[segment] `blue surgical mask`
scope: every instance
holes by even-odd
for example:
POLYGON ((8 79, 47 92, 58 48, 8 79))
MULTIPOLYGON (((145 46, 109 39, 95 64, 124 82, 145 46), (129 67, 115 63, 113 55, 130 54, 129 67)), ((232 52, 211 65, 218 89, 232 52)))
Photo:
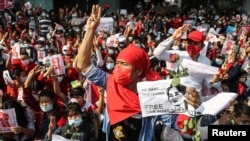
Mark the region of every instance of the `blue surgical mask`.
POLYGON ((41 110, 44 112, 48 112, 52 110, 53 109, 53 105, 51 103, 50 105, 44 106, 42 106, 40 105, 41 110))
POLYGON ((213 82, 212 87, 217 89, 221 87, 221 81, 219 81, 214 83, 213 82))
POLYGON ((114 67, 114 63, 106 63, 106 67, 108 70, 112 70, 114 67))
POLYGON ((77 117, 79 118, 72 120, 68 120, 68 123, 70 126, 74 124, 74 127, 78 127, 82 122, 83 121, 81 117, 77 117))
POLYGON ((223 62, 223 60, 217 58, 216 57, 215 62, 217 65, 221 65, 223 62))

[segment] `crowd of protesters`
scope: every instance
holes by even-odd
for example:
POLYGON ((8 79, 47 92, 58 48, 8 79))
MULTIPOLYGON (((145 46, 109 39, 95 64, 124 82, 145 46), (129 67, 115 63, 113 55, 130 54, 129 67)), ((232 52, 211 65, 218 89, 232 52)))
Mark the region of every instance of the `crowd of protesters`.
MULTIPOLYGON (((85 12, 77 6, 71 8, 67 7, 49 11, 39 7, 28 8, 24 6, 22 10, 6 9, 0 14, 0 87, 1 109, 15 108, 18 126, 11 128, 11 132, 1 133, 1 137, 5 140, 25 141, 38 140, 51 140, 54 133, 66 138, 86 141, 123 140, 170 140, 192 140, 191 136, 178 130, 180 129, 169 126, 169 128, 162 128, 164 124, 173 124, 178 123, 178 117, 169 117, 176 120, 166 121, 166 115, 156 119, 151 128, 151 136, 144 131, 144 137, 140 134, 142 129, 140 109, 137 104, 133 105, 133 101, 129 101, 130 96, 125 103, 131 105, 126 107, 119 101, 112 101, 112 98, 119 99, 112 93, 108 98, 109 92, 121 95, 120 90, 128 95, 132 95, 136 92, 125 91, 120 86, 127 85, 132 82, 138 82, 148 74, 147 69, 154 72, 155 77, 151 80, 168 79, 174 78, 168 70, 175 70, 178 66, 176 59, 188 58, 190 60, 218 68, 218 71, 208 83, 206 89, 200 86, 193 89, 186 89, 197 99, 190 99, 189 103, 197 108, 203 102, 221 92, 233 92, 238 94, 237 98, 232 103, 230 108, 225 109, 215 116, 208 115, 201 120, 201 128, 211 124, 250 124, 250 62, 250 30, 243 30, 248 24, 248 15, 238 8, 228 14, 217 9, 213 6, 193 8, 186 8, 179 12, 169 13, 155 10, 153 6, 145 8, 141 5, 131 12, 125 14, 115 13, 108 13, 109 5, 106 5, 102 8, 94 6, 91 13, 85 12), (119 72, 137 75, 139 81, 122 78, 121 82, 110 88, 112 79, 116 82, 116 76, 120 65, 130 65, 140 70, 131 72, 124 69, 119 72), (49 59, 56 54, 61 54, 65 68, 65 73, 58 75, 54 72, 56 64, 49 59), (114 22, 112 31, 96 30, 101 17, 111 17, 114 22), (224 42, 229 40, 235 43, 229 46, 228 52, 223 52, 224 42), (6 69, 10 75, 11 80, 4 77, 6 69), (131 60, 141 55, 143 60, 131 60), (199 52, 205 47, 205 55, 199 52), (111 126, 107 130, 108 120, 110 120, 111 126), (109 78, 106 86, 103 79, 109 78), (209 38, 212 33, 216 40, 209 38), (12 51, 18 47, 19 51, 12 51), (111 115, 108 119, 107 111, 111 115), (233 32, 228 28, 233 27, 233 32), (95 68, 102 70, 100 73, 95 68), (115 114, 121 114, 115 118, 115 114), (169 136, 170 133, 176 136, 169 136), (170 50, 170 54, 165 52, 170 50), (121 112, 119 108, 124 108, 121 112), (123 129, 128 131, 122 132, 123 129)), ((203 85, 201 80, 197 80, 198 84, 203 85)))

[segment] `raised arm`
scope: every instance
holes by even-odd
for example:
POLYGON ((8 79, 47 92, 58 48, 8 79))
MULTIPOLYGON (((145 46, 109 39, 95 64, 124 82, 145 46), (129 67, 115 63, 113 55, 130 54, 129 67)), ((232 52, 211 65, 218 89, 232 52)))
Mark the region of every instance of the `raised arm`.
POLYGON ((82 72, 86 72, 90 66, 91 64, 91 52, 93 45, 93 39, 95 35, 95 32, 100 22, 101 12, 101 7, 98 5, 93 5, 92 8, 92 12, 90 16, 87 21, 86 26, 87 30, 84 36, 84 38, 78 51, 78 53, 76 57, 76 67, 82 71, 82 72))

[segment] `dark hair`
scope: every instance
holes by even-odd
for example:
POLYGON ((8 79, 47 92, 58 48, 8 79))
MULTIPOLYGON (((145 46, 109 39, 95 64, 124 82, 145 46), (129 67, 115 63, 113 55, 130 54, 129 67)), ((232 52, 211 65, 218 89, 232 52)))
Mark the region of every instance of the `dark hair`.
POLYGON ((80 86, 79 87, 73 88, 70 92, 70 96, 74 96, 75 95, 80 96, 84 96, 85 92, 86 92, 84 88, 80 86))
POLYGON ((249 106, 246 104, 242 102, 238 102, 238 103, 234 105, 234 109, 233 116, 236 118, 242 116, 244 114, 248 116, 250 116, 250 106, 249 106))
POLYGON ((14 80, 16 77, 20 77, 21 73, 25 70, 21 69, 23 68, 17 67, 12 71, 11 76, 14 80))
POLYGON ((44 83, 38 80, 35 80, 31 82, 31 89, 34 91, 39 91, 43 90, 45 86, 44 83))
POLYGON ((43 96, 48 97, 53 101, 54 99, 54 95, 52 91, 48 89, 45 89, 41 90, 41 91, 39 95, 39 99, 41 97, 45 97, 43 96))
POLYGON ((82 110, 80 105, 78 103, 72 102, 74 103, 70 103, 66 106, 65 113, 66 118, 72 110, 73 112, 74 110, 75 114, 82 114, 82 110))
POLYGON ((14 108, 15 110, 16 118, 18 126, 25 127, 27 127, 28 121, 27 122, 27 117, 25 115, 26 111, 25 113, 25 108, 21 106, 21 104, 15 100, 9 100, 11 99, 7 100, 3 103, 3 109, 9 109, 14 108))
POLYGON ((25 51, 27 50, 22 50, 20 53, 20 55, 25 55, 29 57, 29 54, 25 51))
MULTIPOLYGON (((179 85, 175 86, 175 88, 184 95, 186 92, 186 86, 185 86, 181 84, 177 84, 179 85)), ((167 95, 169 95, 169 93, 170 89, 174 87, 174 86, 170 85, 170 87, 168 87, 167 91, 167 95)))

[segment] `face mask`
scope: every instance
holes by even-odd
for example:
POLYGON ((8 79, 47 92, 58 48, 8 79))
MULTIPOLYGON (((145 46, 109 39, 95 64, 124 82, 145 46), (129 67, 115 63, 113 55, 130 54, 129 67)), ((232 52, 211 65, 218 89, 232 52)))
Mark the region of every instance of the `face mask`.
POLYGON ((29 59, 24 59, 26 60, 22 60, 22 64, 26 66, 27 65, 31 62, 30 61, 29 59))
POLYGON ((186 45, 186 50, 190 56, 192 56, 196 55, 200 52, 201 48, 198 46, 192 45, 188 45, 187 47, 186 45))
POLYGON ((46 49, 43 47, 38 50, 43 51, 46 49))
POLYGON ((246 78, 241 78, 240 77, 239 82, 244 83, 246 80, 246 78))
POLYGON ((53 105, 51 104, 47 106, 42 106, 40 105, 41 110, 44 112, 48 112, 52 110, 53 109, 53 105))
POLYGON ((141 44, 140 43, 136 43, 135 46, 140 47, 141 47, 141 44))
POLYGON ((214 88, 218 89, 221 85, 221 81, 219 81, 212 84, 213 89, 214 88))
POLYGON ((21 82, 25 82, 27 79, 27 75, 26 77, 21 77, 20 80, 21 78, 21 82))
POLYGON ((114 67, 114 63, 106 63, 106 67, 108 70, 112 70, 114 67))
POLYGON ((29 36, 33 37, 31 36, 33 36, 33 32, 29 32, 29 36))
POLYGON ((63 78, 64 77, 61 76, 57 77, 59 83, 62 82, 63 78))
POLYGON ((83 121, 81 117, 77 117, 79 118, 72 120, 68 120, 68 123, 70 126, 74 124, 74 127, 78 127, 82 122, 83 121))
POLYGON ((221 65, 223 62, 223 60, 217 58, 216 57, 215 62, 217 65, 221 65))
POLYGON ((131 77, 130 79, 131 72, 132 70, 126 68, 120 67, 122 66, 118 66, 116 67, 115 68, 113 72, 115 81, 115 82, 121 85, 125 85, 132 82, 131 77))
POLYGON ((114 55, 114 50, 112 49, 108 49, 108 54, 112 55, 113 53, 114 55))

